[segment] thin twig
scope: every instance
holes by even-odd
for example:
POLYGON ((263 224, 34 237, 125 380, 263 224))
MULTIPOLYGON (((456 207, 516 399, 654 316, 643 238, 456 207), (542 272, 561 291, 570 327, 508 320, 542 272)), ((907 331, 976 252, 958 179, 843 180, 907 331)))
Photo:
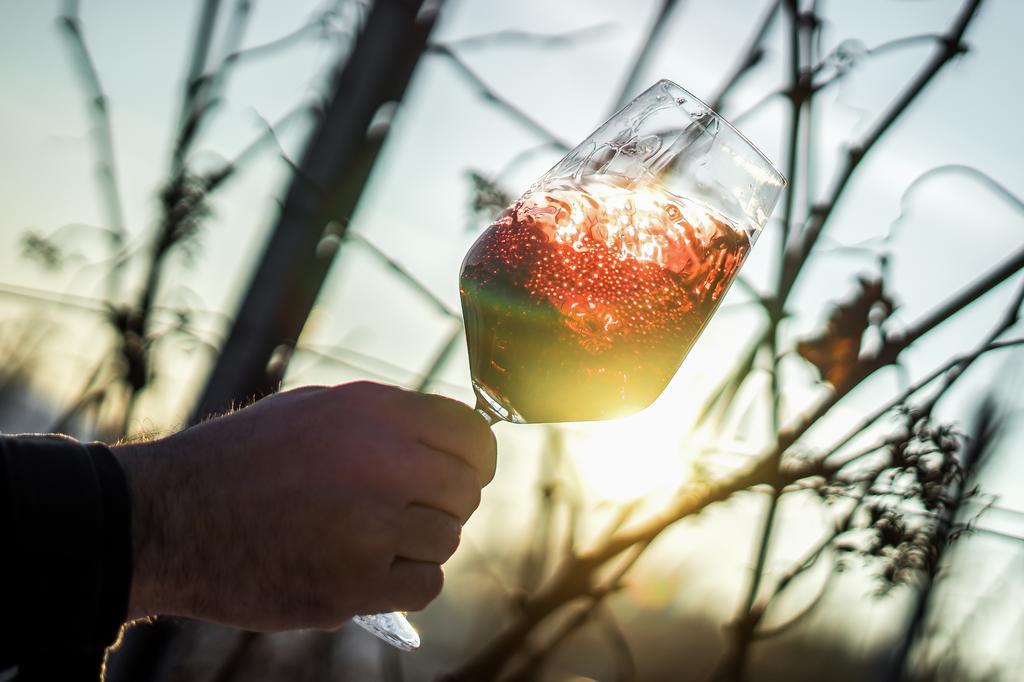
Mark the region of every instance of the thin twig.
POLYGON ((589 593, 595 571, 623 552, 638 545, 646 546, 666 529, 682 519, 695 515, 710 505, 727 499, 737 492, 765 484, 780 488, 803 476, 801 471, 782 471, 777 464, 783 454, 850 392, 880 369, 892 363, 903 350, 947 319, 969 305, 1024 268, 1024 249, 1007 261, 937 307, 898 339, 891 339, 874 355, 860 360, 847 383, 839 390, 833 390, 791 425, 779 431, 774 447, 748 467, 716 481, 696 480, 684 484, 672 504, 657 515, 607 538, 595 547, 567 558, 548 581, 524 604, 521 616, 493 639, 486 647, 454 673, 450 680, 491 679, 503 669, 513 652, 518 650, 537 624, 562 606, 589 593))
MULTIPOLYGON (((886 441, 845 456, 841 460, 827 461, 856 437, 872 426, 885 415, 900 406, 905 404, 909 398, 952 370, 970 363, 990 351, 1024 345, 1024 338, 988 342, 970 353, 958 356, 940 366, 861 420, 823 454, 819 456, 819 462, 816 471, 823 474, 830 474, 838 471, 858 459, 886 445, 886 441)), ((951 381, 945 387, 948 391, 951 381)))
MULTIPOLYGON (((358 26, 353 26, 352 31, 342 32, 337 35, 332 35, 330 29, 332 20, 340 15, 346 0, 331 0, 326 7, 317 11, 303 24, 280 36, 263 43, 247 47, 241 47, 240 34, 228 47, 219 65, 213 75, 214 82, 210 91, 218 98, 223 91, 223 82, 231 71, 247 62, 264 58, 301 44, 311 35, 318 33, 324 38, 329 37, 337 40, 341 37, 351 38, 354 31, 358 30, 358 26)), ((249 4, 250 0, 237 0, 241 4, 249 4)))
MULTIPOLYGON (((923 34, 885 42, 870 48, 865 48, 863 57, 876 57, 891 52, 928 43, 941 44, 946 40, 945 36, 934 34, 923 34)), ((763 95, 750 106, 730 118, 735 124, 753 116, 769 103, 779 98, 792 98, 796 92, 789 85, 771 91, 763 95)), ((845 65, 834 73, 820 80, 813 81, 809 87, 809 94, 815 95, 843 81, 853 70, 851 65, 845 65)), ((817 64, 811 70, 812 76, 818 76, 838 59, 834 53, 817 64)))
MULTIPOLYGON (((108 223, 109 247, 111 255, 120 253, 127 238, 127 233, 121 192, 119 184, 108 98, 102 86, 98 71, 84 37, 77 2, 66 2, 63 14, 58 20, 75 55, 75 63, 88 99, 93 120, 93 139, 96 150, 98 171, 97 181, 108 223)), ((114 301, 120 291, 122 268, 120 263, 115 261, 114 265, 108 270, 106 286, 108 300, 114 301)))
MULTIPOLYGON (((782 0, 780 4, 786 19, 787 34, 789 86, 793 94, 785 135, 788 142, 787 157, 787 173, 788 185, 785 192, 781 220, 782 232, 778 242, 778 263, 783 261, 794 216, 795 199, 800 186, 798 145, 800 140, 801 118, 805 104, 811 98, 805 91, 810 81, 809 70, 804 67, 801 46, 801 37, 805 30, 796 0, 782 0)), ((771 492, 763 522, 756 537, 754 566, 738 614, 731 627, 731 646, 721 661, 716 679, 742 680, 753 641, 753 632, 761 617, 754 610, 764 573, 782 489, 776 486, 771 492)), ((771 431, 776 434, 781 426, 781 391, 779 371, 779 327, 782 317, 782 309, 777 298, 768 305, 769 326, 764 338, 764 348, 771 359, 770 382, 771 431)), ((761 33, 766 32, 774 13, 773 9, 762 25, 761 33)), ((782 455, 781 450, 771 465, 777 468, 782 455)))
POLYGON ((457 73, 478 91, 483 98, 503 111, 539 137, 555 146, 558 150, 564 152, 570 149, 571 145, 551 131, 514 103, 500 94, 485 81, 459 57, 456 52, 443 45, 436 44, 428 47, 428 53, 444 57, 454 66, 457 73))
POLYGON ((966 50, 962 42, 963 37, 982 0, 967 0, 951 27, 946 33, 941 47, 862 139, 847 150, 845 162, 835 178, 828 200, 816 205, 799 239, 795 241, 784 262, 780 288, 778 294, 780 302, 786 301, 819 237, 825 228, 844 190, 862 161, 895 122, 908 110, 910 106, 948 62, 966 50))
MULTIPOLYGON (((996 348, 1023 343, 1024 338, 997 345, 996 339, 1015 324, 1019 320, 1020 308, 1024 300, 1024 286, 1007 309, 1003 318, 987 336, 984 342, 973 352, 941 367, 938 372, 934 372, 922 383, 913 387, 913 391, 904 391, 902 405, 914 392, 944 373, 946 378, 939 390, 923 405, 915 408, 914 413, 920 418, 930 414, 937 402, 953 385, 973 362, 983 354, 996 348)), ((873 486, 888 464, 876 465, 872 474, 864 479, 867 484, 841 524, 837 524, 832 534, 817 545, 803 561, 797 563, 779 582, 775 591, 762 606, 755 611, 758 621, 762 620, 766 611, 774 600, 784 591, 795 577, 809 568, 825 549, 840 535, 848 531, 856 514, 869 494, 876 495, 873 486)), ((828 477, 857 459, 877 451, 892 441, 888 439, 879 444, 870 446, 857 453, 844 457, 841 463, 833 463, 819 470, 828 477)), ((817 599, 785 623, 758 634, 759 638, 777 635, 791 627, 808 614, 816 603, 817 599)), ((841 440, 820 462, 851 440, 849 435, 841 440)), ((857 434, 867 426, 860 426, 850 433, 857 434)), ((869 426, 874 420, 866 420, 863 424, 869 426)), ((874 414, 884 414, 885 410, 874 414)))
POLYGON ((223 40, 221 52, 225 55, 221 60, 219 66, 208 76, 209 80, 207 97, 212 101, 220 99, 231 68, 234 63, 230 56, 239 50, 251 17, 252 9, 252 0, 235 0, 234 6, 223 40))
POLYGON ((399 263, 365 237, 353 231, 346 231, 344 239, 358 244, 369 252, 375 258, 381 262, 397 277, 406 284, 437 311, 446 317, 461 322, 461 316, 453 310, 442 300, 399 263))
POLYGON ((743 77, 755 68, 763 59, 766 53, 764 42, 784 0, 771 0, 771 3, 758 24, 740 58, 729 75, 714 96, 709 99, 709 105, 713 110, 721 112, 732 90, 742 81, 743 77))
POLYGON ((589 599, 577 612, 558 628, 543 646, 535 648, 527 660, 516 673, 510 676, 509 682, 526 682, 537 679, 542 668, 552 655, 568 638, 590 622, 594 615, 603 604, 606 597, 620 589, 622 585, 621 581, 646 549, 646 544, 641 544, 634 548, 628 557, 613 573, 603 585, 591 588, 588 595, 589 599))
POLYGON ((182 104, 172 156, 172 176, 180 175, 184 171, 185 158, 193 142, 201 120, 209 108, 208 94, 210 83, 210 76, 205 74, 213 42, 216 22, 220 7, 221 0, 203 0, 196 26, 195 38, 186 71, 182 104))
POLYGON ((638 94, 638 82, 654 52, 654 48, 661 42, 665 30, 670 22, 671 15, 678 5, 680 0, 661 0, 637 54, 624 80, 618 95, 613 102, 612 111, 617 111, 628 103, 631 98, 638 94))
POLYGON ((561 48, 581 40, 594 38, 605 34, 616 25, 610 22, 604 22, 589 26, 560 32, 548 33, 510 29, 506 29, 448 40, 441 43, 433 43, 448 49, 468 49, 494 47, 505 47, 516 43, 543 48, 561 48))
POLYGON ((459 320, 451 331, 427 368, 422 374, 421 378, 414 389, 419 392, 424 392, 430 389, 435 383, 438 376, 463 338, 463 326, 459 320))
MULTIPOLYGON (((786 476, 777 466, 780 457, 813 425, 855 387, 877 371, 895 361, 905 348, 1024 267, 1023 250, 941 305, 901 336, 888 339, 879 352, 858 362, 851 380, 838 391, 834 390, 792 424, 778 432, 775 445, 766 455, 747 468, 718 481, 693 481, 683 486, 673 504, 655 517, 613 535, 589 550, 567 558, 547 583, 528 600, 520 617, 494 639, 476 656, 459 669, 453 679, 491 679, 502 670, 513 652, 519 649, 536 625, 561 606, 588 593, 594 572, 622 552, 641 543, 647 544, 673 523, 697 513, 712 503, 726 499, 736 492, 764 483, 770 483, 777 488, 787 483, 786 476)), ((981 0, 970 0, 949 31, 945 50, 933 59, 889 109, 872 131, 850 156, 847 170, 840 173, 838 182, 834 185, 831 204, 835 204, 860 159, 889 128, 947 61, 960 51, 960 40, 981 0)), ((799 244, 801 254, 810 254, 808 234, 820 234, 823 214, 816 206, 799 244)), ((779 302, 780 309, 796 278, 788 270, 780 279, 779 302)), ((802 261, 787 266, 798 272, 802 261)), ((795 246, 787 254, 798 251, 795 246)))

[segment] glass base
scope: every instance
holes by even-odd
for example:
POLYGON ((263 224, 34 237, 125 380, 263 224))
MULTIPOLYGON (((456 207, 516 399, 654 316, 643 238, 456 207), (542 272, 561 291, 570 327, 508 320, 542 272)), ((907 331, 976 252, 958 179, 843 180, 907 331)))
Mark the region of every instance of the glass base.
POLYGON ((527 420, 514 410, 507 407, 490 393, 487 388, 478 383, 474 380, 472 383, 475 394, 477 398, 477 410, 481 409, 493 415, 497 419, 488 420, 492 422, 498 420, 514 423, 523 424, 527 423, 527 420))
POLYGON ((396 612, 357 616, 353 617, 353 622, 382 640, 399 649, 406 651, 416 650, 420 645, 420 638, 418 633, 402 612, 396 612))

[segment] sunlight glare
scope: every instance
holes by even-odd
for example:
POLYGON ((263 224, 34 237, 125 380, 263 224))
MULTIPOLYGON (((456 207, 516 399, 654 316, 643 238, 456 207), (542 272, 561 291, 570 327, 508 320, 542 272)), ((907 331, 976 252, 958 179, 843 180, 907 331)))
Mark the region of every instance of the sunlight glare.
POLYGON ((568 432, 570 452, 577 453, 573 460, 587 494, 604 501, 622 502, 642 498, 668 496, 689 478, 691 467, 691 456, 683 447, 684 432, 675 420, 666 419, 664 414, 656 410, 647 410, 636 415, 613 421, 582 424, 574 427, 568 432))

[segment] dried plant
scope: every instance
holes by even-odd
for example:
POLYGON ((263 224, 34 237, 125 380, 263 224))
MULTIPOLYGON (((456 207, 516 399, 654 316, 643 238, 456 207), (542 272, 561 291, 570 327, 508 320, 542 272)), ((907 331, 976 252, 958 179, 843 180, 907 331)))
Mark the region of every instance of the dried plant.
MULTIPOLYGON (((766 313, 767 326, 706 403, 697 425, 721 422, 739 406, 736 397, 763 354, 770 358, 774 444, 750 466, 722 477, 703 476, 683 483, 672 505, 644 519, 617 525, 588 548, 573 548, 560 556, 544 582, 522 599, 511 622, 443 679, 448 680, 533 679, 568 635, 591 621, 640 555, 665 529, 742 490, 765 488, 770 491, 769 509, 759 530, 754 573, 730 630, 730 647, 714 675, 717 679, 745 680, 752 643, 785 632, 814 609, 825 589, 802 611, 770 629, 761 624, 782 593, 827 552, 838 553, 837 566, 843 568, 855 554, 875 565, 880 593, 934 576, 946 542, 963 531, 954 521, 957 508, 976 491, 965 485, 972 464, 963 460, 963 438, 952 424, 935 422, 934 407, 970 365, 987 352, 1024 343, 1004 337, 1016 321, 1022 296, 1015 297, 1005 316, 976 349, 940 367, 870 415, 825 452, 802 452, 799 439, 852 391, 879 370, 899 362, 903 352, 942 323, 1024 268, 1023 249, 907 327, 900 329, 889 319, 898 304, 887 287, 884 260, 880 272, 860 278, 856 295, 835 305, 822 332, 797 342, 792 349, 782 347, 778 324, 787 314, 787 302, 827 228, 835 208, 864 159, 944 67, 968 49, 963 39, 982 2, 967 0, 943 34, 912 36, 871 49, 846 41, 832 53, 815 58, 823 21, 817 3, 771 2, 753 30, 751 41, 713 102, 728 111, 728 97, 736 83, 761 62, 771 23, 783 17, 789 61, 789 85, 761 101, 783 96, 790 104, 786 174, 791 183, 781 208, 782 238, 778 255, 780 277, 772 294, 756 296, 766 313), (848 147, 823 197, 807 192, 800 159, 813 157, 803 134, 811 125, 814 98, 871 56, 923 42, 935 46, 931 56, 859 140, 848 147), (781 532, 775 514, 780 498, 792 491, 811 489, 836 511, 834 529, 774 585, 765 586, 765 563, 773 533, 781 532), (829 390, 825 396, 792 423, 784 424, 780 406, 779 358, 792 351, 815 368, 829 390), (877 444, 854 452, 847 446, 871 431, 883 417, 895 415, 898 423, 877 444), (796 197, 807 196, 806 212, 799 210, 796 197), (923 399, 921 394, 938 383, 938 388, 923 399)), ((631 73, 638 73, 658 39, 664 22, 656 22, 631 73)), ((553 138, 527 112, 515 111, 510 114, 545 141, 553 138)), ((971 169, 984 183, 1019 206, 1021 201, 979 170, 971 169)), ((473 87, 505 110, 511 106, 476 77, 473 87)), ((475 201, 482 206, 494 192, 491 183, 478 182, 475 201)), ((659 16, 662 20, 677 3, 663 2, 659 16)))

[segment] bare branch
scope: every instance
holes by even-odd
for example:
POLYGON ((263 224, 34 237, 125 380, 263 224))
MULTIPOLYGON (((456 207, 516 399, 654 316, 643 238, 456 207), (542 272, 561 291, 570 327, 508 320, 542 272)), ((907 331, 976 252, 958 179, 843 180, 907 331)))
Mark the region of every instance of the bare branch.
POLYGON ((742 81, 743 77, 757 66, 765 56, 764 42, 782 4, 783 0, 772 0, 754 32, 746 48, 742 51, 740 59, 717 92, 709 101, 709 106, 714 110, 720 112, 733 89, 742 81))
POLYGON ((275 124, 268 121, 257 110, 254 114, 264 127, 264 133, 257 137, 238 154, 233 161, 226 164, 220 169, 206 176, 206 194, 210 194, 217 189, 267 144, 272 142, 278 149, 280 158, 284 161, 296 178, 301 179, 308 187, 321 196, 325 195, 324 189, 289 156, 278 135, 278 130, 293 119, 307 113, 316 113, 320 110, 314 105, 299 105, 286 114, 275 124))
POLYGON ((504 668, 512 652, 518 650, 537 624, 566 604, 592 593, 595 571, 628 549, 649 544, 674 523, 698 513, 711 504, 727 499, 737 492, 766 484, 778 489, 808 474, 806 469, 781 470, 778 464, 783 454, 815 424, 857 386, 880 369, 890 364, 912 343, 1024 268, 1024 248, 1009 259, 939 306, 898 338, 889 339, 875 355, 859 360, 848 382, 838 391, 832 391, 792 424, 778 431, 774 447, 749 466, 730 475, 714 481, 694 480, 684 484, 671 504, 661 512, 600 542, 597 546, 564 560, 551 579, 524 604, 521 616, 491 641, 489 645, 461 668, 452 679, 489 679, 504 668))
POLYGON ((755 620, 751 626, 751 636, 758 639, 765 639, 779 635, 792 628, 808 616, 817 606, 826 593, 836 572, 831 570, 814 598, 799 611, 783 622, 768 629, 758 629, 772 605, 793 583, 796 578, 812 568, 824 553, 835 543, 836 539, 849 531, 864 503, 873 492, 873 488, 889 464, 885 463, 876 466, 863 476, 859 484, 860 489, 851 508, 840 518, 836 520, 831 531, 820 540, 777 581, 773 591, 757 608, 752 610, 755 620))
MULTIPOLYGON (((536 649, 518 671, 510 677, 509 682, 528 682, 537 678, 543 666, 553 653, 573 634, 590 622, 592 618, 604 602, 606 597, 621 588, 621 580, 643 553, 647 545, 641 544, 633 549, 629 556, 613 573, 604 585, 592 587, 589 593, 589 599, 576 613, 560 626, 544 645, 536 649)), ((459 679, 476 680, 481 678, 473 676, 460 677, 456 676, 443 678, 448 682, 454 682, 459 679)))
POLYGON ((800 237, 786 254, 778 295, 780 301, 784 302, 793 288, 806 261, 825 227, 846 187, 860 163, 877 143, 910 106, 945 65, 965 50, 961 41, 982 0, 967 0, 945 36, 942 46, 885 112, 861 141, 848 149, 844 165, 837 175, 828 199, 823 203, 816 205, 800 237))
POLYGON ((836 574, 835 571, 830 571, 812 599, 796 613, 792 615, 785 621, 768 628, 757 629, 752 634, 753 639, 763 640, 778 636, 790 630, 804 620, 814 611, 828 591, 836 574))
POLYGON ((414 389, 419 392, 425 392, 432 387, 441 371, 459 344, 463 336, 463 327, 460 319, 455 325, 434 357, 414 389))
POLYGON ((560 151, 567 151, 571 149, 571 145, 552 132, 518 106, 499 94, 489 85, 452 50, 443 45, 428 46, 428 52, 434 54, 445 57, 450 63, 456 67, 456 72, 480 93, 483 98, 503 111, 539 137, 551 143, 560 151))
POLYGON ((619 671, 618 680, 626 682, 636 679, 636 663, 632 650, 619 622, 610 608, 606 605, 601 605, 597 610, 597 622, 601 627, 602 631, 616 655, 619 671))
MULTIPOLYGON (((300 44, 310 36, 319 33, 322 38, 338 38, 341 34, 336 34, 331 22, 338 19, 346 0, 330 0, 326 7, 315 12, 306 22, 294 29, 278 37, 254 46, 241 47, 240 34, 229 46, 214 75, 214 80, 223 81, 232 69, 247 61, 263 58, 286 50, 300 44)), ((219 94, 223 88, 215 84, 212 91, 219 94)), ((248 4, 249 0, 238 0, 239 4, 248 4)), ((350 36, 351 32, 342 35, 350 36)))
MULTIPOLYGON (((857 61, 857 57, 842 53, 842 45, 835 51, 813 67, 811 71, 813 76, 818 76, 831 67, 836 71, 831 75, 811 83, 808 94, 814 96, 840 82, 851 73, 857 61)), ((943 43, 946 36, 935 34, 922 34, 889 41, 870 48, 863 48, 863 56, 874 57, 895 51, 928 43, 943 43)), ((797 95, 793 87, 787 86, 769 92, 741 112, 730 118, 735 124, 746 119, 758 112, 769 103, 779 98, 790 99, 797 95)))
POLYGON ((564 452, 564 434, 557 426, 545 427, 545 436, 541 447, 540 464, 537 476, 536 491, 538 499, 536 505, 536 515, 531 525, 531 530, 521 553, 518 579, 520 588, 528 593, 536 588, 548 566, 550 556, 552 552, 554 524, 553 520, 562 487, 558 478, 564 452))
MULTIPOLYGON (((779 241, 779 262, 783 260, 794 217, 794 208, 797 189, 800 185, 798 146, 800 140, 801 120, 805 105, 811 98, 803 94, 810 82, 809 70, 804 67, 801 43, 804 26, 796 0, 781 0, 779 4, 785 12, 787 30, 789 88, 800 95, 790 98, 790 109, 785 137, 787 141, 787 174, 788 184, 784 195, 781 222, 782 232, 779 241)), ((755 628, 760 621, 762 610, 755 607, 763 578, 780 498, 781 485, 774 485, 762 523, 756 535, 755 561, 749 582, 737 615, 730 628, 731 643, 721 661, 715 679, 743 680, 755 628)), ((764 339, 764 346, 771 356, 770 408, 773 433, 777 432, 781 424, 780 411, 781 389, 779 378, 778 330, 782 315, 781 301, 775 298, 768 307, 769 326, 764 339)), ((779 450, 765 463, 776 469, 784 451, 779 450)), ((765 21, 762 30, 766 32, 774 12, 765 21)))
POLYGON ((205 73, 213 41, 214 33, 221 0, 203 0, 197 24, 195 39, 186 72, 184 90, 176 140, 172 157, 172 175, 179 175, 183 170, 185 158, 197 131, 200 120, 209 108, 208 94, 211 77, 205 73))
POLYGON ((757 357, 767 340, 771 328, 766 328, 765 332, 754 341, 736 363, 728 376, 712 391, 698 413, 692 428, 696 429, 703 425, 715 412, 719 414, 718 425, 721 423, 744 381, 750 374, 753 369, 757 357))
POLYGON ((378 260, 382 262, 387 268, 441 314, 461 323, 461 316, 453 310, 442 300, 414 276, 403 266, 393 259, 386 253, 363 236, 351 231, 347 231, 344 237, 345 240, 359 244, 378 260))
POLYGON ((660 43, 665 29, 670 22, 670 16, 679 4, 679 0, 662 0, 637 54, 629 70, 618 95, 614 101, 612 111, 616 111, 629 102, 631 98, 637 94, 638 82, 645 69, 656 46, 660 43))
POLYGON ((952 368, 946 375, 942 385, 936 394, 923 406, 919 407, 918 411, 925 415, 930 415, 936 404, 949 389, 980 356, 989 350, 991 345, 1008 330, 1017 324, 1020 319, 1021 306, 1024 305, 1024 286, 1022 286, 1006 311, 1003 318, 982 343, 978 349, 952 368))
POLYGON ((511 29, 501 30, 459 38, 433 44, 442 46, 446 49, 466 49, 496 47, 503 47, 514 44, 522 44, 546 49, 566 47, 570 43, 592 39, 605 34, 616 25, 607 21, 598 24, 556 33, 542 33, 511 29))
POLYGON ((218 100, 223 92, 233 61, 229 56, 238 50, 242 42, 251 17, 252 7, 252 0, 235 0, 234 7, 223 40, 222 52, 227 56, 221 59, 220 64, 212 73, 205 77, 208 81, 203 83, 207 91, 204 95, 211 102, 218 100))
POLYGON ((1024 345, 1024 338, 988 343, 968 354, 958 356, 945 363, 906 389, 862 420, 820 457, 821 472, 826 473, 836 472, 858 459, 874 452, 888 444, 888 440, 883 440, 873 446, 869 446, 845 456, 840 460, 830 462, 827 460, 856 437, 872 426, 885 415, 905 403, 915 394, 951 370, 973 361, 981 355, 992 351, 1024 345))
POLYGON ((904 220, 909 212, 909 205, 914 192, 920 189, 926 182, 943 175, 951 175, 964 176, 977 182, 1016 209, 1024 212, 1024 198, 1019 197, 1001 182, 984 171, 976 167, 964 164, 946 164, 929 169, 914 179, 903 192, 900 202, 900 212, 893 224, 893 228, 904 220))
MULTIPOLYGON (((127 233, 122 200, 118 177, 112 125, 109 112, 109 100, 104 90, 94 61, 86 43, 79 16, 77 2, 66 2, 64 12, 58 21, 74 54, 74 62, 89 102, 89 108, 93 121, 93 139, 97 156, 97 181, 108 223, 109 247, 111 254, 118 254, 122 249, 127 238, 127 233)), ((120 290, 122 268, 120 263, 116 261, 107 274, 107 298, 113 301, 120 290)))
POLYGON ((920 338, 1020 271, 1024 266, 1024 249, 1021 249, 991 271, 977 280, 971 285, 938 307, 923 319, 902 334, 899 338, 888 342, 885 354, 894 356, 920 338))

